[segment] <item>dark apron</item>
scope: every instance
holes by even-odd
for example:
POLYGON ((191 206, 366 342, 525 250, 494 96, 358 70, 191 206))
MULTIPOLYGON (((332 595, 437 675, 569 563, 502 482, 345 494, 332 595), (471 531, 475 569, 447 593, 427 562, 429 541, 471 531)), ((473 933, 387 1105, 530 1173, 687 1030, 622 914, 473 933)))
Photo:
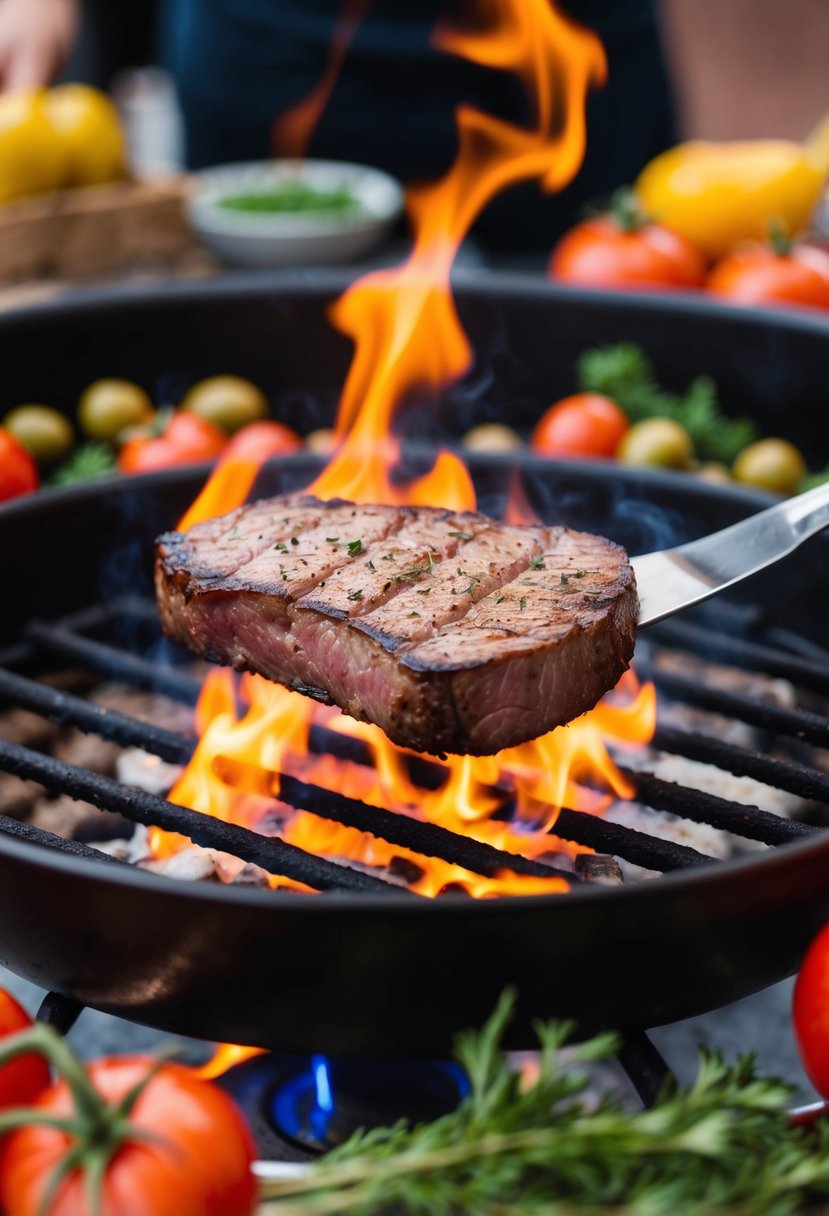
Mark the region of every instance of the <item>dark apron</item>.
MULTIPOLYGON (((352 43, 329 104, 313 137, 308 155, 366 163, 382 168, 408 182, 435 178, 447 169, 456 151, 454 107, 463 100, 513 122, 529 122, 526 98, 515 78, 430 49, 429 40, 437 17, 449 7, 438 0, 374 0, 352 43)), ((343 0, 167 0, 164 27, 165 57, 178 82, 185 117, 188 164, 194 168, 226 162, 269 157, 273 124, 278 115, 301 100, 322 76, 334 25, 343 0)), ((474 231, 477 238, 490 247, 505 250, 544 249, 575 219, 585 202, 606 196, 616 187, 632 180, 646 161, 674 141, 674 112, 661 52, 653 0, 573 0, 567 10, 602 37, 610 64, 608 85, 591 95, 588 105, 588 152, 577 180, 558 197, 543 196, 533 184, 511 189, 491 204, 474 231)))

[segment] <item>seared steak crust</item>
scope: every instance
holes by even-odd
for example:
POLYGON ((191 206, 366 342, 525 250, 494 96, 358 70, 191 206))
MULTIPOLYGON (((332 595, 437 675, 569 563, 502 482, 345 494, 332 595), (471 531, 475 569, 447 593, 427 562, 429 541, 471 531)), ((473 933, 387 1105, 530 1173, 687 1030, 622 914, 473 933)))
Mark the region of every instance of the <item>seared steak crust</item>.
POLYGON ((166 634, 208 659, 258 673, 380 726, 395 743, 420 752, 487 755, 532 739, 590 709, 627 668, 633 651, 638 605, 633 571, 623 550, 606 539, 560 527, 507 525, 478 514, 427 508, 364 506, 297 495, 256 502, 182 533, 170 532, 157 541, 156 584, 159 609, 166 634))

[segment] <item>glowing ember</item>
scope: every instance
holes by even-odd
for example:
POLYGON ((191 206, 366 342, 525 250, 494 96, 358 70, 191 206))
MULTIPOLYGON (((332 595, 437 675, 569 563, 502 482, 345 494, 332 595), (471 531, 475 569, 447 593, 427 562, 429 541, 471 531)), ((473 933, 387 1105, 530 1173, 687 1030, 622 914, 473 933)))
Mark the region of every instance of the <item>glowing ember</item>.
MULTIPOLYGON (((418 783, 412 754, 391 744, 378 728, 356 722, 259 678, 216 671, 207 678, 197 714, 201 739, 192 762, 170 796, 182 805, 268 833, 320 855, 404 872, 410 889, 428 897, 458 886, 476 897, 564 890, 564 880, 502 873, 486 879, 448 863, 423 856, 279 802, 280 772, 393 812, 418 818, 528 858, 589 851, 550 834, 561 806, 600 814, 615 798, 631 796, 608 752, 608 745, 641 746, 651 738, 655 723, 654 691, 628 675, 610 698, 572 724, 492 758, 451 757, 430 763, 429 789, 418 783), (369 748, 371 765, 313 753, 311 727, 324 726, 369 748)), ((437 45, 483 65, 519 73, 535 105, 535 126, 524 130, 464 106, 458 109, 459 153, 453 168, 438 183, 409 192, 408 205, 415 235, 412 253, 401 267, 368 275, 351 287, 331 309, 332 322, 355 341, 355 353, 339 406, 336 455, 311 488, 321 498, 340 496, 361 502, 409 503, 470 510, 476 503, 470 476, 459 458, 443 452, 427 475, 405 486, 391 476, 400 451, 390 431, 396 408, 415 391, 439 388, 467 371, 472 356, 452 299, 449 276, 456 249, 487 202, 498 191, 522 179, 537 178, 545 189, 560 189, 580 167, 585 145, 584 102, 588 86, 604 78, 604 55, 595 36, 561 16, 544 0, 487 0, 479 5, 482 21, 474 31, 438 30, 437 45)), ((182 521, 183 528, 239 505, 248 493, 256 471, 248 464, 227 461, 182 521)), ((150 842, 157 856, 173 853, 185 842, 153 829, 150 842)), ((530 508, 514 495, 512 517, 528 523, 530 508)), ((298 886, 276 877, 273 886, 298 886)))

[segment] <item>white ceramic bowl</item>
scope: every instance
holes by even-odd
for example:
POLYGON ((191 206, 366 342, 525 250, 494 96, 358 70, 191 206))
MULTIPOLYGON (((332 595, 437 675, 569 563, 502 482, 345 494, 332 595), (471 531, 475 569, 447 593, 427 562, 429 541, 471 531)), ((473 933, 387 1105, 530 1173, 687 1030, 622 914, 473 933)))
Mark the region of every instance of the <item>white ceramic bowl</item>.
POLYGON ((337 263, 357 260, 379 245, 389 234, 403 207, 403 188, 397 180, 379 170, 351 163, 316 160, 282 160, 223 166, 196 173, 188 209, 191 225, 205 243, 224 260, 237 265, 265 267, 337 263), (321 212, 271 213, 240 211, 221 206, 222 200, 240 195, 271 190, 288 180, 299 180, 323 191, 347 187, 358 203, 356 208, 342 215, 321 212))

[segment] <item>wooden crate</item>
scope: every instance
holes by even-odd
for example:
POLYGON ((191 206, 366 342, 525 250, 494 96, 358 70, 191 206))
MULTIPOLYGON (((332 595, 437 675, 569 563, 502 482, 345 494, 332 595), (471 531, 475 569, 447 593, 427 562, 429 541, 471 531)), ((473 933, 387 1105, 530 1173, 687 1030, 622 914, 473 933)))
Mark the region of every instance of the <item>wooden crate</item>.
POLYGON ((128 181, 64 191, 18 200, 0 206, 0 284, 48 277, 69 280, 100 277, 154 261, 174 261, 192 250, 196 243, 186 220, 186 177, 154 182, 128 181))

